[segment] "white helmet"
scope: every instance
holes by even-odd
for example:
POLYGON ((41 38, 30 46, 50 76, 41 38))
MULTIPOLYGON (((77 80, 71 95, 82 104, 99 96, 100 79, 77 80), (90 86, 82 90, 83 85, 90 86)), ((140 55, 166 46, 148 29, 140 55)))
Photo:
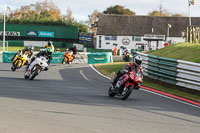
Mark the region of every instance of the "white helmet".
POLYGON ((33 49, 34 51, 34 47, 30 45, 28 48, 28 49, 32 51, 33 49))
POLYGON ((140 56, 136 56, 134 59, 134 64, 135 62, 136 66, 140 66, 142 63, 142 58, 140 56))

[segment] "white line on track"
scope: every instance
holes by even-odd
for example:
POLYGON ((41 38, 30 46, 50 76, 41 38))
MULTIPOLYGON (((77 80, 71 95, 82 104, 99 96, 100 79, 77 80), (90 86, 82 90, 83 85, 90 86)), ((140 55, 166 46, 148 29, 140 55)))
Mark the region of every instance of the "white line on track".
POLYGON ((80 73, 83 77, 85 79, 88 81, 90 81, 84 74, 82 70, 80 70, 80 73))
MULTIPOLYGON (((157 93, 144 89, 139 88, 141 89, 140 90, 144 91, 157 95, 170 99, 184 104, 192 106, 198 108, 200 108, 200 106, 196 106, 196 105, 185 102, 177 99, 166 96, 161 94, 157 93)), ((110 78, 106 76, 101 73, 96 69, 92 66, 94 65, 90 65, 91 68, 100 75, 108 79, 110 79, 110 78)))

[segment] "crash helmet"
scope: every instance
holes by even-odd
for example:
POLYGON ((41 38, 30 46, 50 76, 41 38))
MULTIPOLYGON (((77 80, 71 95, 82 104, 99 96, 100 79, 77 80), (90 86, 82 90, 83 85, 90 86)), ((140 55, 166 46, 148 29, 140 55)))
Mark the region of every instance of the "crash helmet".
POLYGON ((137 55, 134 59, 135 60, 133 60, 136 66, 140 66, 142 63, 142 58, 141 57, 137 55))
POLYGON ((28 48, 28 50, 32 51, 33 49, 34 51, 34 47, 30 45, 28 48))
POLYGON ((58 47, 56 51, 59 52, 60 50, 58 47))
POLYGON ((51 47, 49 46, 53 45, 52 41, 48 41, 48 46, 51 47))

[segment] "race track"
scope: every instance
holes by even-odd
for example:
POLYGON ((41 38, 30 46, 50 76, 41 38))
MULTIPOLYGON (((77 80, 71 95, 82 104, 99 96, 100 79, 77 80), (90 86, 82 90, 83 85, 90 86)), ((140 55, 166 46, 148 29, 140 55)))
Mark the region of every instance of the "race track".
POLYGON ((141 90, 135 91, 127 100, 123 101, 117 98, 111 98, 107 96, 107 90, 109 86, 109 80, 103 77, 98 74, 86 64, 74 64, 70 65, 52 64, 47 72, 43 72, 32 81, 26 80, 23 78, 24 70, 23 68, 14 72, 10 71, 11 64, 6 64, 0 63, 0 132, 3 133, 91 133, 89 132, 106 133, 198 133, 200 130, 200 108, 191 106, 180 102, 157 95, 141 90))

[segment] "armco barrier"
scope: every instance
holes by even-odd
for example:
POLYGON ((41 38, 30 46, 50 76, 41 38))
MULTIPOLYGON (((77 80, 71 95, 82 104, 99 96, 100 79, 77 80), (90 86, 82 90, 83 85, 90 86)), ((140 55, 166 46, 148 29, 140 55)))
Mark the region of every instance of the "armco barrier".
MULTIPOLYGON (((53 58, 54 59, 50 62, 53 63, 62 63, 62 61, 64 58, 64 52, 59 52, 61 53, 54 53, 52 54, 53 58)), ((11 60, 16 52, 3 52, 3 63, 11 63, 12 61, 11 60)))
POLYGON ((88 64, 105 63, 112 63, 113 62, 112 53, 90 53, 92 54, 88 54, 88 64))
POLYGON ((11 59, 12 59, 16 52, 3 52, 3 63, 11 63, 12 62, 11 59))
POLYGON ((148 77, 153 79, 158 80, 172 84, 185 87, 188 88, 198 90, 200 91, 200 64, 186 61, 172 59, 161 57, 150 55, 138 52, 135 53, 139 55, 143 58, 143 62, 142 65, 144 69, 144 75, 148 77))
POLYGON ((65 52, 60 52, 58 53, 54 53, 52 54, 53 58, 54 59, 50 62, 53 63, 62 63, 62 60, 63 62, 65 52))

